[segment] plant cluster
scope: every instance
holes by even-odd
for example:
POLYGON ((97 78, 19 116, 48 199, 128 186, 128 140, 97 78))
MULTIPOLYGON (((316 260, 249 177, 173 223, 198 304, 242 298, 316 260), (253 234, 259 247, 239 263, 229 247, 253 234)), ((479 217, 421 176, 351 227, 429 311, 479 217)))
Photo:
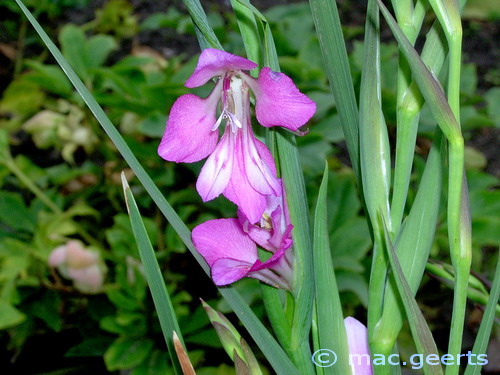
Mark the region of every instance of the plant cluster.
MULTIPOLYGON (((0 51, 11 67, 0 101, 0 341, 7 349, 0 359, 18 373, 35 373, 30 346, 39 344, 39 373, 129 370, 132 375, 178 373, 194 366, 199 374, 232 374, 233 363, 238 373, 313 373, 308 338, 312 320, 312 348, 341 346, 344 354, 366 342, 365 333, 354 320, 347 320, 345 333, 333 338, 331 330, 343 331, 343 317, 354 316, 366 323, 372 352, 390 354, 397 339, 403 360, 417 350, 429 350, 427 331, 416 332, 413 324, 424 324, 424 314, 432 330, 449 331, 449 309, 435 304, 443 295, 455 305, 451 344, 437 342, 440 352, 460 352, 463 325, 470 330, 465 314, 467 297, 469 313, 483 311, 494 292, 491 288, 500 238, 498 175, 487 173, 488 159, 473 144, 478 135, 499 127, 499 87, 479 87, 475 64, 460 64, 461 50, 444 25, 457 25, 457 14, 439 11, 440 0, 416 1, 411 11, 393 1, 397 22, 390 23, 399 44, 380 40, 377 2, 369 0, 365 30, 358 26, 343 28, 349 52, 341 62, 328 37, 338 32, 334 11, 320 1, 273 7, 261 13, 245 0, 231 0, 234 12, 204 12, 198 1, 185 1, 189 15, 174 8, 140 18, 127 0, 110 0, 84 24, 58 23, 57 18, 87 8, 89 1, 24 1, 58 44, 61 53, 45 33, 43 44, 33 31, 18 0, 0 5, 11 16, 2 27, 15 46, 0 40, 0 51), (436 14, 420 56, 410 47, 417 40, 426 13, 436 14), (151 45, 141 42, 145 35, 164 35, 167 29, 172 40, 182 40, 186 48, 168 49, 162 40, 151 45), (436 103, 432 81, 441 78, 448 104, 436 103), (222 299, 188 252, 192 252, 220 290, 222 299), (419 297, 423 313, 417 313, 413 296, 418 289, 427 291, 419 297), (470 219, 463 206, 468 184, 470 219), (246 327, 261 350, 257 350, 242 327, 246 327), (227 320, 235 312, 243 325, 227 320), (42 348, 47 339, 55 342, 54 347, 42 348), (197 38, 204 52, 196 56, 197 38), (473 237, 465 235, 469 221, 473 237), (336 320, 325 320, 333 310, 336 320)), ((477 15, 482 9, 473 4, 464 11, 477 15)), ((42 37, 45 31, 30 20, 42 37)), ((342 361, 333 371, 346 370, 342 361)))

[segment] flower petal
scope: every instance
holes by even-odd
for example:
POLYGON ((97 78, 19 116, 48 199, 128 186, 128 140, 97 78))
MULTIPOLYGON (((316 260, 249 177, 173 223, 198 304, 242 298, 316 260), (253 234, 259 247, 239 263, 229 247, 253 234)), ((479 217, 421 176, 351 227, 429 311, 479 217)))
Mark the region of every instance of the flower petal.
POLYGON ((51 253, 48 260, 48 263, 50 267, 56 267, 61 265, 65 263, 67 258, 67 246, 65 245, 61 245, 54 249, 51 253))
POLYGON ((222 76, 226 71, 245 70, 251 70, 257 67, 258 65, 251 61, 241 57, 219 50, 210 48, 203 51, 200 56, 196 69, 186 82, 184 86, 191 88, 200 86, 208 82, 213 76, 222 76))
POLYGON ((269 246, 268 240, 271 238, 271 234, 269 230, 265 226, 265 220, 261 218, 259 225, 252 225, 249 220, 243 212, 238 208, 237 215, 243 230, 257 245, 272 252, 272 249, 268 248, 269 246))
POLYGON ((351 370, 353 375, 371 375, 372 373, 371 361, 369 358, 370 353, 368 343, 368 336, 367 329, 363 324, 353 317, 348 317, 344 319, 344 323, 346 330, 347 338, 351 360, 350 361, 351 370))
POLYGON ((196 185, 197 190, 204 202, 211 200, 221 194, 227 186, 230 180, 233 169, 234 151, 234 138, 229 129, 226 131, 215 150, 207 160, 202 169, 198 178, 196 185))
POLYGON ((214 282, 217 286, 221 286, 230 284, 241 279, 247 276, 252 264, 240 260, 229 258, 220 258, 215 261, 211 268, 211 275, 214 282))
POLYGON ((279 195, 281 190, 281 185, 276 176, 276 168, 271 153, 263 143, 255 139, 250 126, 242 130, 242 142, 241 140, 242 148, 236 150, 242 153, 245 173, 250 184, 253 188, 262 194, 267 195, 279 195))
POLYGON ((218 132, 211 130, 216 121, 215 116, 217 102, 218 98, 211 95, 206 99, 202 99, 192 94, 187 94, 178 98, 173 105, 169 115, 166 129, 158 149, 158 154, 164 159, 169 161, 190 163, 201 160, 213 152, 218 140, 218 132))
POLYGON ((256 116, 260 124, 266 127, 278 126, 285 127, 293 131, 304 125, 314 114, 316 110, 316 104, 305 95, 301 93, 290 78, 286 74, 272 71, 269 67, 264 67, 260 72, 257 82, 250 77, 243 76, 254 92, 256 99, 256 116))
POLYGON ((205 259, 211 268, 217 260, 224 258, 229 258, 247 263, 250 267, 258 258, 256 245, 243 231, 238 219, 218 219, 214 220, 210 220, 195 227, 192 232, 192 239, 196 249, 205 259))
MULTIPOLYGON (((248 219, 251 224, 258 222, 261 218, 266 206, 266 201, 265 196, 260 193, 253 188, 250 183, 245 172, 244 167, 242 152, 236 152, 231 178, 223 193, 225 197, 237 205, 238 207, 248 219)), ((237 144, 241 144, 241 136, 238 136, 236 140, 237 144)), ((237 148, 241 151, 241 146, 237 148)))
POLYGON ((91 265, 93 266, 78 269, 68 268, 68 273, 69 277, 74 281, 75 288, 84 293, 94 294, 100 292, 102 288, 104 281, 104 273, 97 264, 91 265))

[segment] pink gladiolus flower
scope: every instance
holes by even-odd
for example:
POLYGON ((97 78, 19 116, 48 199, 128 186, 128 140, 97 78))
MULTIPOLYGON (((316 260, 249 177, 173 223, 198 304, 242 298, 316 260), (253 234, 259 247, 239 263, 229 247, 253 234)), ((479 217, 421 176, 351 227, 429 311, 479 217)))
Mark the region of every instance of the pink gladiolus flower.
POLYGON ((368 342, 368 336, 367 329, 363 324, 353 317, 348 317, 344 319, 344 323, 346 330, 350 357, 349 361, 352 373, 352 375, 372 375, 373 372, 371 363, 370 352, 368 342))
POLYGON ((239 219, 228 219, 210 220, 194 228, 192 235, 193 242, 197 250, 205 259, 211 268, 213 281, 220 286, 232 283, 244 277, 253 277, 279 288, 290 289, 292 280, 292 244, 291 231, 293 227, 290 223, 280 181, 280 193, 278 197, 268 196, 264 215, 258 224, 252 225, 241 211, 238 212, 239 219), (257 245, 272 253, 271 257, 263 263, 258 257, 257 245))
POLYGON ((257 80, 242 71, 255 69, 258 65, 243 58, 215 49, 206 49, 202 53, 194 72, 184 85, 191 88, 203 85, 214 77, 220 77, 210 95, 205 100, 192 94, 186 94, 177 99, 171 110, 164 135, 158 149, 159 155, 166 160, 177 162, 195 162, 209 156, 201 171, 196 186, 203 201, 209 201, 222 193, 238 206, 252 224, 260 220, 266 206, 266 196, 278 196, 280 187, 276 174, 275 164, 269 151, 264 144, 256 139, 251 128, 250 107, 250 88, 255 95, 257 120, 265 127, 280 126, 296 131, 312 117, 316 108, 315 103, 299 91, 290 78, 281 73, 274 72, 267 68, 262 69, 257 80), (220 140, 218 129, 224 119, 226 124, 220 140), (220 116, 216 116, 220 103, 220 116))
POLYGON ((267 260, 263 262, 259 260, 257 246, 255 242, 244 232, 239 219, 217 219, 208 221, 194 228, 192 234, 193 242, 198 252, 205 258, 211 269, 212 278, 217 286, 224 286, 245 277, 252 277, 276 287, 290 290, 292 277, 291 267, 285 254, 289 247, 282 247, 267 260))

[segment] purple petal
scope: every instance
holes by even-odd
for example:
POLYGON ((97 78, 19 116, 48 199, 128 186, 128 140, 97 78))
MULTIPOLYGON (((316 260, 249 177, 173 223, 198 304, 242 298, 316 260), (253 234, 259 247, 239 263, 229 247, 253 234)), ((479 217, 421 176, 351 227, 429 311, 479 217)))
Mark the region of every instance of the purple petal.
POLYGON ((278 267, 281 262, 286 262, 286 260, 284 256, 286 251, 291 247, 291 243, 286 247, 284 247, 275 252, 269 259, 264 262, 257 260, 253 265, 249 271, 252 272, 258 271, 263 269, 268 268, 278 267))
POLYGON ((208 82, 213 76, 222 76, 226 71, 247 70, 251 70, 259 66, 253 62, 241 57, 219 50, 210 48, 203 51, 200 56, 196 69, 186 82, 184 86, 191 88, 200 86, 208 82))
POLYGON ((257 248, 255 244, 243 231, 238 219, 218 219, 214 220, 210 220, 195 227, 192 232, 192 239, 196 249, 205 259, 211 268, 217 260, 224 258, 229 258, 250 264, 251 265, 258 259, 257 248))
POLYGON ((252 264, 243 261, 230 258, 220 258, 214 262, 211 268, 211 272, 212 278, 214 282, 217 286, 222 286, 230 284, 243 278, 247 276, 252 264))
POLYGON ((267 127, 278 126, 285 127, 293 131, 304 125, 314 114, 316 110, 316 104, 305 95, 301 93, 290 78, 286 74, 272 71, 269 67, 264 67, 260 72, 257 82, 249 77, 245 79, 252 89, 256 97, 256 116, 261 125, 267 127))
POLYGON ((210 130, 216 121, 215 116, 216 106, 217 102, 212 95, 206 99, 202 99, 192 94, 187 94, 178 98, 172 107, 169 116, 166 129, 158 149, 158 154, 164 159, 169 161, 190 163, 201 160, 212 153, 217 143, 218 136, 218 132, 210 130))
POLYGON ((359 321, 352 317, 348 317, 344 319, 344 323, 346 330, 350 356, 350 363, 353 375, 371 375, 372 373, 371 361, 368 357, 370 354, 368 343, 368 337, 367 328, 359 321))
MULTIPOLYGON (((245 172, 244 167, 243 157, 239 151, 235 156, 232 175, 228 185, 224 191, 224 196, 231 201, 236 204, 252 224, 256 223, 260 220, 265 209, 266 203, 265 196, 254 189, 251 185, 245 172)), ((238 136, 236 142, 241 144, 241 136, 238 136)), ((241 151, 241 145, 237 150, 241 151)))
POLYGON ((260 225, 252 225, 249 221, 245 214, 239 209, 238 210, 237 215, 244 232, 259 246, 270 251, 273 249, 268 248, 269 246, 268 240, 271 238, 271 234, 269 230, 262 227, 263 225, 261 222, 260 225))
POLYGON ((242 153, 245 171, 248 180, 253 188, 262 194, 267 195, 279 195, 281 190, 281 185, 276 176, 276 168, 271 153, 263 143, 255 139, 250 126, 242 131, 242 147, 239 151, 242 153))
POLYGON ((204 202, 211 200, 221 194, 227 186, 230 180, 233 169, 234 151, 234 138, 229 129, 226 132, 221 139, 215 150, 207 160, 202 169, 198 178, 196 185, 197 190, 204 202))

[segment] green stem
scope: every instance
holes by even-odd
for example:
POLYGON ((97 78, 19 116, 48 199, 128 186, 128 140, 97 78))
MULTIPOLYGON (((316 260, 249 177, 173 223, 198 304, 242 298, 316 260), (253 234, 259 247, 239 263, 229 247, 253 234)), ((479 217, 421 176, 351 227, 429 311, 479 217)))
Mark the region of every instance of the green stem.
MULTIPOLYGON (((464 150, 463 139, 460 135, 450 139, 450 168, 448 204, 448 230, 452 263, 455 270, 455 282, 452 319, 448 349, 448 353, 454 356, 461 354, 468 285, 471 261, 470 219, 468 205, 467 186, 464 171, 464 150)), ((434 0, 430 2, 442 26, 446 36, 449 48, 449 68, 447 92, 449 105, 459 125, 460 123, 460 79, 462 30, 458 4, 444 4, 450 0, 438 1, 434 0)), ((459 364, 457 363, 446 367, 446 375, 456 375, 459 371, 459 364)))
MULTIPOLYGON (((399 57, 398 77, 397 90, 397 136, 396 147, 393 192, 391 204, 391 219, 393 226, 394 233, 398 232, 402 221, 407 197, 411 174, 421 106, 421 96, 416 86, 412 84, 412 77, 410 67, 403 53, 400 50, 399 57)), ((417 6, 415 12, 412 5, 408 5, 408 1, 393 1, 393 5, 395 9, 398 23, 412 45, 414 44, 419 33, 425 13, 425 9, 421 6, 417 6)), ((422 3, 418 1, 417 5, 422 3)))
POLYGON ((290 354, 291 331, 290 326, 281 301, 279 290, 266 284, 261 284, 261 288, 263 300, 267 315, 273 329, 281 345, 288 354, 290 354))
POLYGON ((10 171, 39 199, 49 208, 55 213, 60 214, 62 213, 62 210, 41 190, 16 164, 13 159, 9 159, 11 160, 7 160, 5 164, 10 171))

